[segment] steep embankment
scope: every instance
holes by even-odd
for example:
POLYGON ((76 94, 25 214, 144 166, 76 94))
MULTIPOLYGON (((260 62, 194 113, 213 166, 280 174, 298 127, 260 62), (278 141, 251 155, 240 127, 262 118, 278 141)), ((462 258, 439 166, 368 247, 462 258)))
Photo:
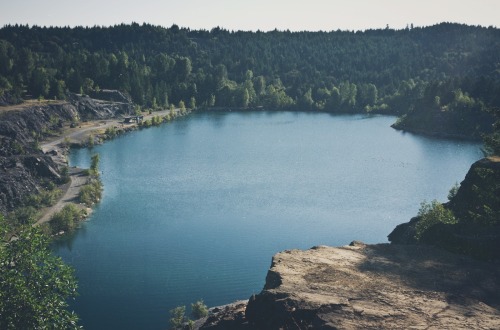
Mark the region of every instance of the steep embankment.
POLYGON ((132 112, 132 104, 125 102, 115 102, 93 99, 72 94, 67 102, 35 102, 16 107, 0 107, 0 212, 4 214, 21 205, 26 197, 37 192, 50 182, 58 182, 61 176, 59 165, 55 163, 50 155, 44 154, 39 145, 39 141, 61 134, 62 130, 71 123, 79 122, 80 120, 112 118, 118 114, 132 112))

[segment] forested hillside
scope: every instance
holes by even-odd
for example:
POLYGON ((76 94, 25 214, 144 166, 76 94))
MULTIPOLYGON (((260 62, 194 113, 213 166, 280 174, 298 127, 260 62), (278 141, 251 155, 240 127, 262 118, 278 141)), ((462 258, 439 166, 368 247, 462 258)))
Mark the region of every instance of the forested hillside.
POLYGON ((235 32, 216 28, 209 31, 180 28, 176 25, 166 28, 144 24, 120 25, 112 27, 70 28, 53 27, 5 26, 0 30, 0 103, 18 102, 27 97, 64 98, 68 91, 89 94, 98 89, 118 89, 129 93, 134 102, 144 107, 154 108, 177 104, 182 100, 191 106, 249 107, 263 106, 274 109, 316 110, 338 112, 372 112, 408 115, 401 127, 409 129, 416 121, 421 126, 430 121, 451 123, 447 131, 478 137, 480 133, 491 131, 492 110, 500 108, 500 29, 443 23, 432 27, 359 31, 305 32, 274 31, 268 32, 235 32), (416 120, 411 115, 415 113, 424 113, 416 120))

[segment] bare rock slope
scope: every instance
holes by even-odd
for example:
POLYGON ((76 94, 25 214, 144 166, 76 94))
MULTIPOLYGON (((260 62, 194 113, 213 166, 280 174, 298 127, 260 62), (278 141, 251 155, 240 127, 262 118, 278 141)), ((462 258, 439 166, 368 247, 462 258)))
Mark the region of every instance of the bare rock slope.
POLYGON ((22 205, 25 198, 30 195, 38 193, 47 182, 57 182, 60 177, 58 164, 54 162, 51 156, 43 153, 38 144, 42 140, 49 138, 53 132, 59 132, 64 125, 81 120, 114 118, 120 114, 127 114, 133 111, 133 103, 115 102, 94 99, 84 96, 70 94, 67 101, 35 103, 31 102, 16 106, 0 106, 0 213, 5 214, 22 205))
POLYGON ((229 316, 233 311, 227 309, 207 320, 202 328, 213 329, 363 329, 371 328, 398 329, 500 329, 500 264, 482 262, 427 246, 378 244, 368 245, 358 243, 345 247, 333 247, 319 246, 305 251, 297 250, 285 251, 274 255, 263 292, 250 298, 243 318, 240 306, 233 319, 229 316), (216 320, 225 320, 217 324, 216 320))

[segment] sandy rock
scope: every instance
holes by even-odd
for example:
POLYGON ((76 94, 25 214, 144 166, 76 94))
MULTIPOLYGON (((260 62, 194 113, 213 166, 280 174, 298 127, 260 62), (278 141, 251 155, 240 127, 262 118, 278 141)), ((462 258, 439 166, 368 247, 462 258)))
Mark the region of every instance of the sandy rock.
POLYGON ((364 329, 368 328, 407 329, 494 329, 500 327, 500 264, 480 262, 431 247, 407 245, 403 246, 385 244, 373 245, 363 245, 358 242, 350 246, 337 248, 321 246, 305 251, 295 250, 281 252, 274 256, 263 291, 250 299, 242 323, 253 329, 364 329))

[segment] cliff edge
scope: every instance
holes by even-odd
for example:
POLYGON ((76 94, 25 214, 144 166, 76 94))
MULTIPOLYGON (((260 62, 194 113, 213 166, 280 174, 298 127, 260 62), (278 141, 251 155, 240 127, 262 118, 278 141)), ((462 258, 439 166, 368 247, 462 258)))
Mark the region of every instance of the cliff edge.
POLYGON ((207 319, 200 329, 357 329, 366 328, 405 329, 409 328, 422 329, 432 328, 441 329, 496 329, 500 324, 500 264, 488 263, 450 253, 433 247, 413 245, 398 246, 389 244, 367 245, 355 243, 345 247, 333 247, 319 246, 305 251, 297 250, 285 251, 274 255, 263 292, 250 298, 246 308, 240 304, 221 310, 207 319))
POLYGON ((423 220, 418 216, 394 229, 388 238, 393 244, 366 245, 353 242, 351 246, 341 247, 318 246, 306 251, 294 250, 281 252, 275 255, 267 275, 264 289, 245 303, 234 304, 218 309, 202 323, 199 329, 390 329, 499 329, 500 323, 500 157, 488 157, 474 163, 457 191, 442 208, 450 211, 455 219, 454 223, 432 222, 417 239, 418 222, 423 220))

